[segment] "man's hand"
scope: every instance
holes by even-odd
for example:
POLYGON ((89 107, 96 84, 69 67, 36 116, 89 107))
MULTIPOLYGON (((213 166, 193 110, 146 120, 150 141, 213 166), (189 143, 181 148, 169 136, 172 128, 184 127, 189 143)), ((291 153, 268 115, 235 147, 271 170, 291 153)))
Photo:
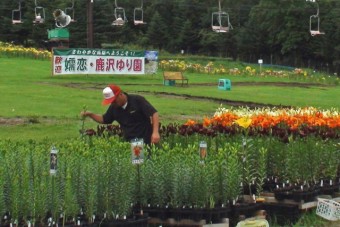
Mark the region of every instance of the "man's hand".
POLYGON ((80 114, 80 115, 83 119, 87 117, 89 113, 88 111, 82 111, 80 114))
POLYGON ((158 112, 156 112, 152 115, 151 119, 152 129, 153 131, 151 137, 151 143, 154 144, 158 143, 160 141, 159 126, 159 117, 158 112))
POLYGON ((101 124, 103 123, 103 119, 102 115, 91 113, 93 112, 86 111, 82 111, 80 114, 82 118, 89 117, 98 123, 102 123, 101 124))
POLYGON ((151 143, 154 144, 159 143, 160 139, 160 136, 158 132, 153 132, 151 136, 151 143))

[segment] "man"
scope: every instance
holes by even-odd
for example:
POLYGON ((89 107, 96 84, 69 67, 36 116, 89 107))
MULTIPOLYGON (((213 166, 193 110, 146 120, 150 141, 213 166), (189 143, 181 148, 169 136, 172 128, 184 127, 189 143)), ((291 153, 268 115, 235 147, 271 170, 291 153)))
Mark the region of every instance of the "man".
POLYGON ((82 112, 80 116, 89 117, 95 121, 102 124, 110 124, 115 121, 119 123, 126 141, 130 141, 133 139, 143 139, 145 144, 154 144, 160 142, 159 127, 159 116, 157 110, 143 97, 139 95, 134 95, 123 92, 119 86, 112 84, 104 88, 103 91, 104 100, 102 102, 103 105, 110 105, 107 110, 103 115, 97 114, 87 111, 82 112))

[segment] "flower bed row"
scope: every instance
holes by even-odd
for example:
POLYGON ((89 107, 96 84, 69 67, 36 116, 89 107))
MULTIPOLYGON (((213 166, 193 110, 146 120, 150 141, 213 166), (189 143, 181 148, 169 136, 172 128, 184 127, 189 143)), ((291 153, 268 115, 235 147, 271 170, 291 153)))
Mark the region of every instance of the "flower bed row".
POLYGON ((159 68, 163 70, 172 71, 179 71, 192 73, 213 74, 222 74, 245 76, 273 77, 284 78, 289 78, 294 80, 303 81, 311 81, 319 83, 339 84, 339 78, 336 76, 332 76, 318 75, 308 70, 304 70, 299 68, 295 68, 294 70, 276 70, 272 69, 258 70, 255 68, 248 65, 248 66, 238 68, 236 67, 232 67, 228 68, 225 64, 221 64, 217 65, 212 62, 208 62, 207 64, 203 65, 199 63, 193 63, 187 62, 183 60, 163 60, 159 62, 159 68))
MULTIPOLYGON (((323 139, 340 139, 340 113, 337 109, 323 110, 311 107, 305 108, 261 108, 257 109, 241 108, 224 108, 221 106, 216 112, 213 117, 206 117, 201 121, 188 120, 185 124, 175 124, 162 125, 160 131, 163 137, 167 137, 178 134, 184 136, 189 136, 195 134, 204 135, 210 137, 214 137, 219 134, 233 135, 244 134, 248 136, 273 136, 287 143, 292 139, 299 137, 301 138, 311 136, 319 137, 323 139)), ((106 135, 122 135, 119 126, 107 125, 109 126, 98 126, 97 130, 89 129, 84 133, 91 136, 94 135, 101 136, 106 135)))
MULTIPOLYGON (((244 67, 244 69, 234 68, 228 68, 224 65, 216 65, 211 61, 204 65, 197 63, 190 63, 183 60, 163 60, 159 62, 159 67, 164 70, 173 70, 199 73, 214 74, 220 74, 243 75, 247 75, 254 76, 260 73, 256 71, 256 69, 249 66, 244 67)), ((262 75, 282 77, 289 77, 289 75, 298 75, 306 77, 308 76, 308 72, 298 68, 295 68, 292 72, 286 71, 263 70, 262 75)))
POLYGON ((26 48, 22 46, 14 45, 13 44, 0 42, 0 56, 13 57, 20 57, 36 59, 47 60, 51 59, 52 55, 50 51, 44 50, 40 50, 35 48, 29 47, 31 48, 26 48))
POLYGON ((247 135, 258 135, 275 136, 281 138, 283 141, 288 142, 289 138, 294 137, 319 136, 324 139, 330 139, 328 138, 339 139, 340 137, 340 114, 337 109, 329 110, 320 110, 312 107, 306 108, 288 109, 266 108, 255 109, 253 110, 246 108, 229 109, 221 107, 216 112, 213 117, 209 118, 209 117, 204 118, 202 122, 198 122, 190 120, 182 126, 178 127, 180 133, 192 133, 192 132, 216 134, 217 132, 229 134, 235 134, 246 131, 247 135), (184 132, 183 127, 186 128, 184 132))

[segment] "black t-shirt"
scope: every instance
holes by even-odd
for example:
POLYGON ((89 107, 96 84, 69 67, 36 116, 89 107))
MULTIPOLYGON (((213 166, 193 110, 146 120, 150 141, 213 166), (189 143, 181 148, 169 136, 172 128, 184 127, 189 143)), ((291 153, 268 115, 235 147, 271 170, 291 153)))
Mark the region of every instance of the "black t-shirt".
POLYGON ((145 98, 139 95, 129 95, 125 93, 127 96, 128 103, 125 109, 112 105, 110 105, 106 112, 103 116, 103 124, 110 124, 114 121, 117 121, 119 123, 124 135, 125 140, 129 141, 133 139, 139 138, 143 138, 145 144, 150 144, 151 140, 152 128, 151 121, 150 117, 157 111, 145 98))

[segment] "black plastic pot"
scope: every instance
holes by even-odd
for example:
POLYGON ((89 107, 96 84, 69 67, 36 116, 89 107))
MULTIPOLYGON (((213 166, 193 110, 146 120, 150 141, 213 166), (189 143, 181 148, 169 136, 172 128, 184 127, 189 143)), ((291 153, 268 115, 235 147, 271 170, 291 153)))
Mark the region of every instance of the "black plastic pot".
POLYGON ((334 185, 330 185, 328 184, 324 185, 321 187, 320 188, 320 194, 327 195, 333 195, 335 193, 339 192, 340 184, 338 183, 334 185))
POLYGON ((274 192, 274 196, 276 200, 281 201, 285 199, 292 199, 292 192, 290 188, 289 189, 287 188, 282 188, 278 189, 275 189, 274 192))

